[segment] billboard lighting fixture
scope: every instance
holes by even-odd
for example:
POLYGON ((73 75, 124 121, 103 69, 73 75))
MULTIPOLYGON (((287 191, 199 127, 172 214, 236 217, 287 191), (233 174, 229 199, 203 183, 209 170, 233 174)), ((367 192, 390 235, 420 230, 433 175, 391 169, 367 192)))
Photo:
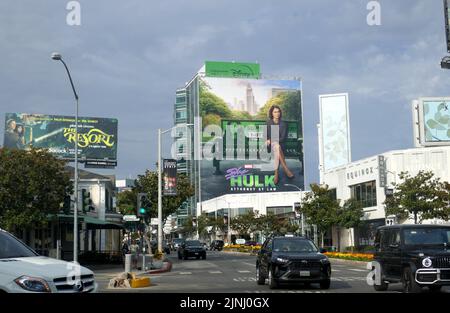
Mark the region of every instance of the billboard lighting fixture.
POLYGON ((450 56, 445 56, 441 61, 441 68, 444 69, 450 69, 450 56))

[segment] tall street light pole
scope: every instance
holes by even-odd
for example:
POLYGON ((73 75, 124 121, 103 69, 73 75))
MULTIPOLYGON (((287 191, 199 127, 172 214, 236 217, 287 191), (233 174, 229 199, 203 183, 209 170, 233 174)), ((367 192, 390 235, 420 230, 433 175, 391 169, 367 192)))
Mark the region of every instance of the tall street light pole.
MULTIPOLYGON (((304 215, 302 211, 301 213, 301 227, 302 231, 301 232, 303 237, 305 235, 304 228, 304 215)), ((302 190, 302 189, 295 185, 291 184, 285 184, 283 185, 293 187, 295 188, 301 192, 302 190)), ((302 201, 302 196, 300 196, 300 205, 302 201)))
POLYGON ((73 262, 78 262, 78 120, 79 102, 79 98, 74 86, 71 76, 70 72, 66 64, 63 60, 61 54, 57 53, 52 53, 51 58, 57 61, 61 61, 65 68, 67 72, 71 85, 76 101, 75 129, 75 156, 74 160, 75 164, 74 177, 74 183, 75 187, 74 196, 74 221, 73 234, 74 232, 73 241, 74 239, 73 248, 73 262))
MULTIPOLYGON (((230 229, 231 213, 230 202, 224 199, 219 199, 227 203, 228 207, 228 211, 227 226, 227 236, 228 244, 231 244, 231 234, 230 229)), ((217 219, 217 208, 216 210, 216 221, 217 219)))
MULTIPOLYGON (((162 169, 161 162, 162 156, 161 148, 162 144, 161 143, 161 138, 162 134, 164 134, 170 131, 174 128, 179 127, 182 125, 178 125, 163 131, 160 129, 158 129, 158 155, 157 159, 158 169, 158 245, 157 250, 158 248, 158 253, 162 253, 162 197, 162 169)), ((188 126, 192 126, 195 124, 183 124, 187 127, 188 126)))

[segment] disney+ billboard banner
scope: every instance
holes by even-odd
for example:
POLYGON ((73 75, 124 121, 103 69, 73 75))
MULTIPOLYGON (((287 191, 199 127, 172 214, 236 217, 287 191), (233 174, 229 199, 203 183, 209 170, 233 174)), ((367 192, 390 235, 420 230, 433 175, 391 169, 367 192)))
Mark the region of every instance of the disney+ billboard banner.
MULTIPOLYGON (((69 116, 17 113, 6 113, 5 122, 4 147, 20 149, 40 148, 47 149, 56 156, 64 159, 73 160, 75 155, 75 144, 76 138, 75 117, 69 116)), ((88 160, 117 161, 117 142, 118 120, 111 118, 78 117, 78 157, 88 160)))
POLYGON ((204 156, 200 162, 202 201, 225 194, 234 193, 247 193, 297 191, 296 187, 284 185, 294 185, 304 190, 303 124, 302 118, 301 82, 297 80, 272 80, 237 78, 201 77, 199 85, 199 108, 202 133, 200 137, 203 152, 210 150, 210 158, 204 156))

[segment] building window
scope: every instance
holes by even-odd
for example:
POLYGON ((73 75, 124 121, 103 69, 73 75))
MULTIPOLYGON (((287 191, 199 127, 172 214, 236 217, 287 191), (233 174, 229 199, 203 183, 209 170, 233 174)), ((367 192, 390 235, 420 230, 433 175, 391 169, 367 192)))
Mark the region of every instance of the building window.
POLYGON ((267 210, 267 214, 281 215, 293 212, 293 208, 292 206, 288 206, 284 207, 285 206, 282 206, 278 207, 267 207, 266 212, 267 210))
POLYGON ((182 103, 186 103, 186 97, 184 96, 178 96, 177 94, 176 101, 177 104, 182 103))
POLYGON ((187 112, 185 111, 176 111, 176 119, 185 119, 187 116, 187 112))
POLYGON ((376 189, 376 181, 370 181, 372 182, 368 182, 356 185, 350 186, 351 192, 351 197, 356 200, 360 202, 363 208, 372 207, 376 206, 377 204, 376 189))

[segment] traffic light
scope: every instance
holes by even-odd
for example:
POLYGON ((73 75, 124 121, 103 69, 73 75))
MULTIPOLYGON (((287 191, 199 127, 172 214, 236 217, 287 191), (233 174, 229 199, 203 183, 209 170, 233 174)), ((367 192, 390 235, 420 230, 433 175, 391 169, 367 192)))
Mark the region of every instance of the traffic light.
POLYGON ((91 209, 92 201, 90 197, 90 191, 89 193, 86 189, 82 189, 82 209, 84 213, 85 213, 91 209))
POLYGON ((138 193, 137 204, 137 212, 136 216, 139 217, 145 217, 147 214, 147 209, 149 209, 151 204, 150 200, 148 198, 146 193, 138 193))
POLYGON ((62 206, 62 210, 64 214, 70 214, 71 204, 71 199, 70 195, 65 195, 64 198, 62 206))

